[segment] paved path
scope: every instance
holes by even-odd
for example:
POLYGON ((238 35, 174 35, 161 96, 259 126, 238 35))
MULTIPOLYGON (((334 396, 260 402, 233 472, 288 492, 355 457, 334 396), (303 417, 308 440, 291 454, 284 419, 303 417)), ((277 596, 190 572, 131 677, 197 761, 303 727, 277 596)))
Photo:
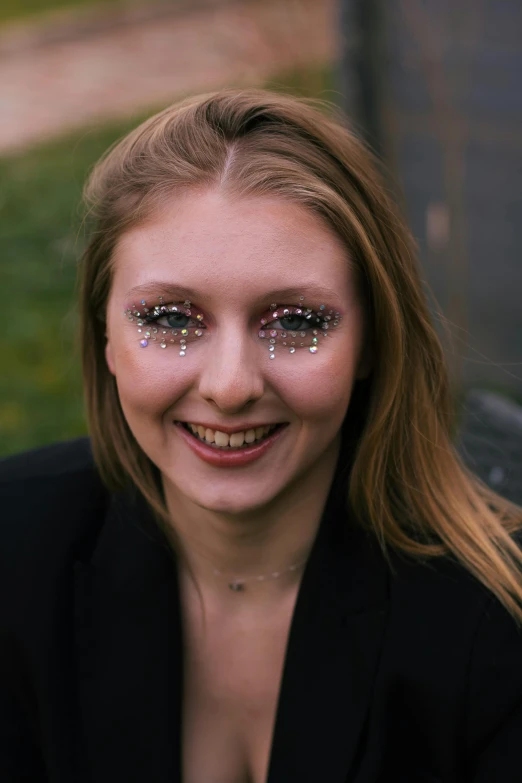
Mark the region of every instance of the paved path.
POLYGON ((247 0, 233 2, 207 1, 202 7, 169 5, 148 6, 147 13, 119 19, 112 17, 107 24, 85 23, 71 26, 70 14, 44 27, 13 27, 0 33, 0 154, 19 150, 41 140, 97 120, 126 116, 145 108, 166 104, 181 94, 214 89, 226 85, 258 84, 273 74, 303 63, 325 63, 334 59, 336 47, 335 0, 247 0))

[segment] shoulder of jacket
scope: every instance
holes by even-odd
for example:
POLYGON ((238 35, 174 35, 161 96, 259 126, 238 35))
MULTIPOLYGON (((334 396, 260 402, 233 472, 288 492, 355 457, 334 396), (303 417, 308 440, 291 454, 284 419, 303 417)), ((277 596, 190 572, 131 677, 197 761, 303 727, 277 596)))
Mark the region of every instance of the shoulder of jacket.
POLYGON ((56 443, 9 456, 0 460, 0 486, 17 482, 28 483, 42 479, 65 478, 79 473, 92 471, 94 466, 89 437, 84 437, 73 440, 56 443))
POLYGON ((404 609, 405 615, 416 616, 429 623, 435 628, 440 625, 441 629, 452 624, 473 627, 479 620, 492 597, 490 590, 460 562, 452 556, 442 556, 422 559, 393 553, 390 559, 391 573, 390 585, 392 601, 399 612, 404 609))
POLYGON ((104 518, 108 500, 108 493, 97 472, 92 456, 89 439, 81 439, 60 443, 9 457, 0 461, 0 555, 2 562, 0 566, 8 571, 65 555, 65 550, 79 554, 95 535, 104 518))

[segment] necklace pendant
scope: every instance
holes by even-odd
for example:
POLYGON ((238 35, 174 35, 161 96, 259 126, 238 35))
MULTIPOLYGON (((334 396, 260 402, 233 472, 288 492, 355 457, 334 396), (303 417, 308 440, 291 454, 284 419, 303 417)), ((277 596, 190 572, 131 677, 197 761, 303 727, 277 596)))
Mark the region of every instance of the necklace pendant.
POLYGON ((229 588, 233 591, 239 592, 240 591, 244 591, 244 583, 240 581, 234 581, 228 584, 229 588))

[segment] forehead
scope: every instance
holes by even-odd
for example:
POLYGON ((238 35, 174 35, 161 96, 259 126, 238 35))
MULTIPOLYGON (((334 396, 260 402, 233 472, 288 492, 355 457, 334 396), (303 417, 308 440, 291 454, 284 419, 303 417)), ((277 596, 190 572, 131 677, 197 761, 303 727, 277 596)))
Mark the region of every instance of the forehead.
POLYGON ((194 289, 209 299, 255 299, 268 289, 317 286, 330 289, 343 297, 349 294, 351 277, 348 256, 343 243, 321 218, 303 207, 281 198, 266 197, 230 198, 216 190, 166 201, 147 223, 133 228, 120 239, 114 255, 114 287, 121 293, 137 288, 154 287, 157 280, 194 289))

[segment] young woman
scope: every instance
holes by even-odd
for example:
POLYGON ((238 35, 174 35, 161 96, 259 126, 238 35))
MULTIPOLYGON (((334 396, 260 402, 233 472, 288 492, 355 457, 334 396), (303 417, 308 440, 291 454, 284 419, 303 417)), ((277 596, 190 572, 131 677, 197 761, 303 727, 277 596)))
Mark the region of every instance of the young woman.
POLYGON ((343 126, 296 99, 251 90, 222 92, 185 101, 148 120, 111 150, 93 171, 87 190, 93 228, 80 270, 85 389, 91 437, 12 458, 3 463, 0 565, 0 778, 3 783, 115 783, 376 783, 381 782, 508 783, 522 777, 522 556, 520 546, 521 511, 484 488, 461 464, 451 443, 451 406, 441 349, 428 315, 410 238, 368 152, 343 126))

